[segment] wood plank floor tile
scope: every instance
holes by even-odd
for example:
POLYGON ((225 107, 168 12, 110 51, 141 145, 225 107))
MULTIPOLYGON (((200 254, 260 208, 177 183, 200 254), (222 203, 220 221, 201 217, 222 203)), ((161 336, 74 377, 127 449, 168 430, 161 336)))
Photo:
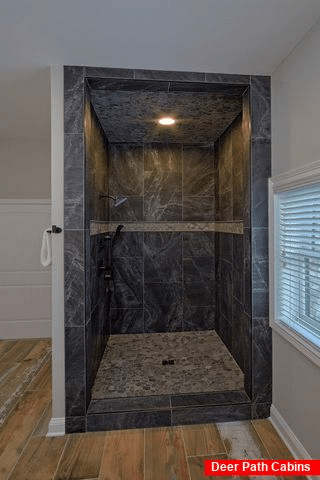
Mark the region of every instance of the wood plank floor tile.
POLYGON ((7 377, 11 375, 14 375, 14 371, 17 369, 20 364, 21 363, 16 362, 10 363, 1 363, 0 361, 0 391, 4 390, 3 389, 2 384, 5 380, 6 382, 7 377))
POLYGON ((14 469, 9 477, 9 480, 52 480, 67 440, 67 436, 62 437, 53 437, 47 438, 43 437, 31 438, 28 444, 14 469))
POLYGON ((0 439, 0 479, 5 478, 17 462, 21 453, 43 413, 50 399, 50 392, 27 392, 20 401, 14 410, 2 426, 2 433, 0 439))
POLYGON ((50 353, 51 353, 51 341, 49 340, 43 339, 39 339, 34 346, 30 351, 25 357, 23 360, 25 362, 37 360, 46 356, 50 353))
POLYGON ((36 374, 34 379, 30 383, 27 387, 28 392, 29 391, 34 390, 47 391, 51 391, 52 377, 52 363, 51 358, 48 357, 48 358, 41 367, 38 373, 36 374))
POLYGON ((104 448, 106 433, 104 432, 98 432, 94 433, 78 434, 70 435, 54 478, 54 480, 78 480, 88 478, 97 478, 99 474, 102 456, 104 448))
POLYGON ((183 442, 182 433, 180 427, 166 427, 168 428, 147 429, 145 433, 145 480, 154 480, 156 472, 158 478, 162 480, 189 480, 189 475, 186 457, 183 442))
MULTIPOLYGON (((282 480, 307 480, 307 477, 305 476, 286 476, 282 477, 282 480)), ((280 478, 278 477, 277 477, 277 480, 280 478)))
POLYGON ((19 362, 23 361, 30 352, 35 346, 38 340, 32 339, 24 340, 15 341, 11 348, 1 357, 1 363, 10 363, 19 362))
POLYGON ((23 361, 18 364, 17 368, 13 369, 12 370, 1 383, 0 398, 0 424, 1 426, 7 416, 21 398, 24 392, 35 377, 41 368, 42 360, 41 358, 35 358, 27 361, 23 361))
POLYGON ((49 424, 50 421, 52 417, 52 402, 50 401, 45 409, 43 414, 39 420, 39 421, 32 435, 35 436, 46 436, 48 432, 49 424))
MULTIPOLYGON (((140 430, 126 430, 109 432, 106 438, 105 446, 100 471, 99 480, 144 480, 144 432, 141 428, 140 430)), ((155 480, 154 474, 152 479, 155 480)))
POLYGON ((185 445, 186 451, 187 456, 191 456, 213 454, 226 453, 225 448, 217 428, 214 424, 207 425, 198 425, 182 426, 181 428, 185 445))
MULTIPOLYGON (((235 478, 230 476, 214 476, 204 477, 203 473, 204 471, 204 460, 227 460, 228 458, 226 454, 219 454, 215 455, 208 455, 196 456, 188 457, 188 464, 190 475, 190 480, 204 480, 204 478, 209 480, 222 479, 229 480, 235 478)), ((245 480, 246 477, 241 477, 245 480)))
POLYGON ((14 345, 20 341, 21 340, 1 340, 0 343, 0 363, 2 359, 2 358, 14 345))
POLYGON ((271 459, 292 459, 293 457, 290 451, 284 443, 273 426, 270 420, 264 419, 259 420, 253 420, 252 423, 254 428, 258 434, 262 442, 268 451, 271 459))
POLYGON ((268 452, 262 443, 251 422, 249 421, 238 421, 234 422, 217 423, 217 427, 225 446, 228 455, 230 459, 243 459, 247 458, 250 459, 269 458, 268 452))

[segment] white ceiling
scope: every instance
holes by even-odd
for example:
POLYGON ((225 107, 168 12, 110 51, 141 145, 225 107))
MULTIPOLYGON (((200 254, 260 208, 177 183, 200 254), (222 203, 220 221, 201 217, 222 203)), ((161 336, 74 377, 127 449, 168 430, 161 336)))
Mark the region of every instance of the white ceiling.
POLYGON ((114 67, 158 69, 229 73, 258 74, 270 74, 320 19, 320 0, 102 0, 28 0, 2 0, 0 7, 0 90, 1 94, 0 138, 50 138, 50 79, 48 65, 53 64, 84 65, 114 67))

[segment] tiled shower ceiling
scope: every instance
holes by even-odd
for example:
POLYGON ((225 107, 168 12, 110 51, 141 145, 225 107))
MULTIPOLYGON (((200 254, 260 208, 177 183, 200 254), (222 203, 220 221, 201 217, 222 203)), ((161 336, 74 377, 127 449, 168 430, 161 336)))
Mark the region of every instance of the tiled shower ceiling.
POLYGON ((242 98, 243 88, 238 86, 220 86, 204 83, 196 83, 123 80, 87 79, 92 103, 109 143, 130 143, 134 144, 151 143, 178 143, 194 145, 209 145, 219 138, 240 112, 242 108, 242 98), (163 116, 172 116, 178 121, 173 127, 165 127, 158 124, 157 120, 163 116))

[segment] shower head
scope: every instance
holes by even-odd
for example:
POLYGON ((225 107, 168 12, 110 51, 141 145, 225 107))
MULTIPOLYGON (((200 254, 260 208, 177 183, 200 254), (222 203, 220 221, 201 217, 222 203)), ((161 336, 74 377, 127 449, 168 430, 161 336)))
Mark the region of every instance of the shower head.
POLYGON ((114 199, 114 207, 117 207, 125 203, 125 201, 126 203, 128 199, 127 197, 119 196, 114 199))
POLYGON ((113 206, 114 207, 116 208, 125 203, 128 199, 127 197, 121 196, 115 197, 110 195, 104 194, 99 194, 99 200, 100 200, 104 198, 108 198, 112 199, 114 203, 113 206))

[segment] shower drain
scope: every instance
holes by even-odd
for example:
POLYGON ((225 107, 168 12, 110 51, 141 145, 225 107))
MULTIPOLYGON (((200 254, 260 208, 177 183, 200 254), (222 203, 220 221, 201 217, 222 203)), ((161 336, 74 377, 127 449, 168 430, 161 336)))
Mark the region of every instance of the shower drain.
POLYGON ((162 365, 173 365, 175 361, 172 359, 168 360, 162 360, 162 365))

